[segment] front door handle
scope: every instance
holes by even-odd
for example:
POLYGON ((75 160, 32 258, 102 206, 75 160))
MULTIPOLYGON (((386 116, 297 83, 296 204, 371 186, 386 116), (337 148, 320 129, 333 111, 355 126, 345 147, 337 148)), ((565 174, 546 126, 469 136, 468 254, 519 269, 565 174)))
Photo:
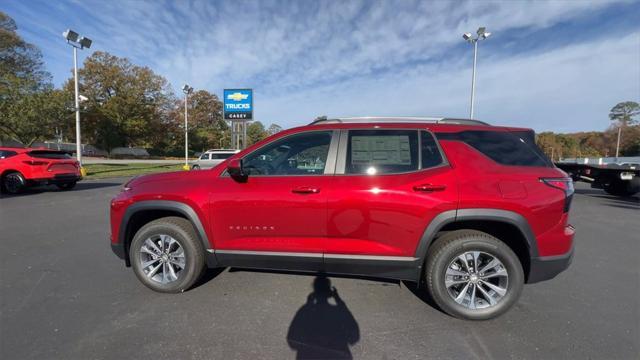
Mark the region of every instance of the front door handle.
POLYGON ((442 191, 446 189, 446 186, 444 185, 424 184, 421 184, 413 187, 414 191, 423 192, 429 192, 442 191))
POLYGON ((298 194, 316 194, 320 192, 320 188, 311 187, 307 187, 306 186, 302 187, 299 187, 292 189, 292 192, 298 194))

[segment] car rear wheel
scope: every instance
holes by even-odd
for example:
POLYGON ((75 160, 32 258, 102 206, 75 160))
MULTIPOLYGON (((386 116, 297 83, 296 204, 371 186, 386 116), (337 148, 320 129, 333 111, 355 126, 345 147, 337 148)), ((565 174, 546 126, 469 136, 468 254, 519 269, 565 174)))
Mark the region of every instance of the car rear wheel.
POLYGON ((193 165, 192 170, 200 170, 200 166, 198 165, 193 165))
POLYGON ((139 230, 134 237, 129 250, 129 256, 135 274, 142 283, 153 290, 160 292, 173 293, 182 292, 190 288, 201 276, 205 267, 204 258, 204 250, 192 225, 187 219, 176 217, 165 217, 148 223, 139 230))
POLYGON ((69 182, 57 184, 56 185, 59 189, 64 190, 69 190, 73 189, 76 185, 76 183, 74 180, 73 182, 69 182))
POLYGON ((3 177, 0 185, 3 191, 9 194, 18 194, 23 190, 26 185, 26 181, 24 177, 18 172, 10 172, 3 177))
POLYGON ((504 243, 489 234, 473 230, 458 230, 444 235, 434 243, 428 255, 425 270, 425 278, 429 292, 436 303, 443 311, 455 317, 472 320, 482 320, 496 317, 507 311, 519 298, 524 282, 524 275, 521 263, 515 253, 504 243))

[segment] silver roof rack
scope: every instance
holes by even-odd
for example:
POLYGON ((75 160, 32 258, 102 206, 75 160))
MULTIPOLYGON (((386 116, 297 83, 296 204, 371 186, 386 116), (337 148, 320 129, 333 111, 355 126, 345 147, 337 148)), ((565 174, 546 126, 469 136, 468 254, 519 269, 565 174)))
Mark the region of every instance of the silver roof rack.
POLYGON ((478 120, 470 119, 445 118, 443 117, 354 117, 332 118, 328 118, 325 116, 316 118, 316 119, 308 125, 343 123, 425 123, 471 125, 475 125, 490 126, 490 124, 478 120))

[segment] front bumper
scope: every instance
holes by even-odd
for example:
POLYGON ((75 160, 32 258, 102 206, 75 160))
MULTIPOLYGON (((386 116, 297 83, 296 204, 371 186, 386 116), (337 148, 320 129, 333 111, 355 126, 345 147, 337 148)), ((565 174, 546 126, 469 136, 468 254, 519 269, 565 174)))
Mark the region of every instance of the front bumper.
POLYGON ((111 243, 111 249, 116 256, 117 256, 121 259, 126 259, 126 255, 124 245, 120 243, 111 243))

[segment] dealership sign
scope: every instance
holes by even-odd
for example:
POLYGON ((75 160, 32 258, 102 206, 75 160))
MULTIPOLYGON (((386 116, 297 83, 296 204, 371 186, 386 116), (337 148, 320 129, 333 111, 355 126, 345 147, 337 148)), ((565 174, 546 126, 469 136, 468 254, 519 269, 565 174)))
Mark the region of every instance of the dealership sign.
POLYGON ((251 120, 253 112, 253 102, 252 89, 224 89, 223 95, 224 97, 224 119, 231 120, 251 120))

